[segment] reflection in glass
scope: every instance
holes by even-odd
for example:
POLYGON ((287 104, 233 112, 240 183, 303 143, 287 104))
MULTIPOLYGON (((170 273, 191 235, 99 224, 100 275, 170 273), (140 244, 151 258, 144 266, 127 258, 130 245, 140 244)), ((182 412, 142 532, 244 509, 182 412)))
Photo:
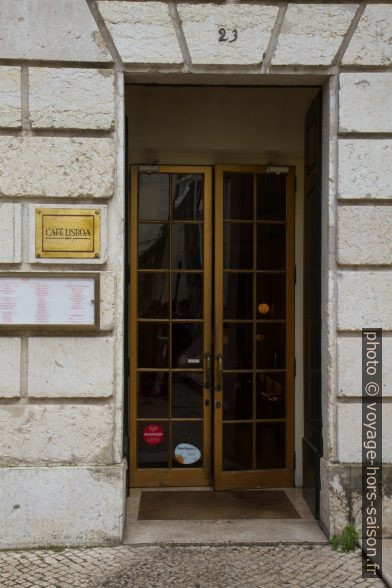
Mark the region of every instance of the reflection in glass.
POLYGON ((224 222, 224 241, 223 245, 224 251, 224 263, 223 267, 226 269, 253 269, 253 225, 250 223, 234 223, 224 222))
POLYGON ((256 331, 256 345, 257 369, 280 369, 285 368, 285 338, 286 328, 284 324, 276 324, 258 323, 256 331))
POLYGON ((223 437, 222 442, 223 456, 223 470, 230 471, 235 471, 248 469, 252 469, 253 463, 253 444, 252 423, 223 424, 223 437))
POLYGON ((168 174, 156 173, 139 173, 139 220, 167 220, 169 217, 169 178, 168 174))
POLYGON ((188 373, 184 372, 172 373, 172 418, 202 418, 203 396, 202 374, 193 372, 188 373))
POLYGON ((244 374, 224 374, 223 383, 223 419, 226 420, 241 420, 251 419, 253 415, 253 378, 252 373, 248 373, 244 374))
POLYGON ((272 319, 284 319, 286 316, 286 274, 266 273, 257 274, 257 286, 256 301, 257 318, 261 320, 272 319))
POLYGON ((203 211, 203 174, 173 174, 172 179, 172 188, 174 196, 173 205, 173 219, 194 220, 202 219, 203 211))
POLYGON ((224 318, 229 319, 252 319, 253 315, 253 274, 249 273, 230 273, 224 272, 223 295, 224 318))
POLYGON ((224 219, 253 219, 253 173, 233 173, 225 172, 223 180, 224 202, 224 219))
POLYGON ((138 328, 138 366, 141 368, 168 368, 168 323, 148 323, 139 323, 138 328))
POLYGON ((257 228, 257 268, 263 270, 281 270, 285 269, 286 263, 286 224, 259 224, 257 228))
POLYGON ((203 265, 203 224, 197 223, 188 223, 186 224, 177 222, 172 224, 172 269, 201 269, 203 265))
POLYGON ((167 422, 150 422, 138 422, 137 449, 137 455, 138 467, 143 468, 168 468, 169 427, 167 422), (161 428, 163 433, 161 442, 152 445, 145 440, 149 438, 145 436, 146 429, 150 424, 157 425, 161 428))
POLYGON ((138 272, 138 314, 139 318, 169 318, 169 305, 168 301, 169 293, 168 274, 164 273, 148 273, 138 272))
POLYGON ((257 194, 257 220, 285 220, 286 216, 286 175, 282 174, 257 174, 256 186, 257 194))
MULTIPOLYGON (((202 421, 180 422, 172 421, 172 468, 203 467, 203 462, 202 421), (201 456, 198 460, 188 464, 183 462, 183 454, 179 451, 176 452, 176 448, 179 449, 177 446, 187 444, 192 446, 200 452, 201 456)), ((190 453, 188 449, 187 456, 189 458, 197 455, 197 451, 190 453)))
POLYGON ((268 469, 285 468, 285 423, 258 423, 256 426, 256 469, 268 469))
POLYGON ((278 418, 285 418, 285 400, 286 396, 285 391, 285 373, 273 373, 264 372, 256 374, 256 396, 257 418, 261 419, 278 418))
POLYGON ((138 260, 139 268, 144 269, 166 269, 169 265, 169 223, 162 224, 158 223, 138 223, 138 260))
POLYGON ((223 364, 225 369, 252 369, 253 365, 253 324, 236 324, 224 323, 223 330, 223 364))
POLYGON ((202 327, 202 323, 193 323, 177 322, 173 321, 172 326, 172 367, 175 368, 185 367, 190 368, 202 368, 203 331, 202 327))
POLYGON ((164 418, 168 417, 168 372, 142 372, 138 374, 138 418, 164 418))
POLYGON ((176 272, 172 274, 172 306, 173 318, 192 319, 202 318, 203 300, 203 275, 194 273, 182 273, 176 272))

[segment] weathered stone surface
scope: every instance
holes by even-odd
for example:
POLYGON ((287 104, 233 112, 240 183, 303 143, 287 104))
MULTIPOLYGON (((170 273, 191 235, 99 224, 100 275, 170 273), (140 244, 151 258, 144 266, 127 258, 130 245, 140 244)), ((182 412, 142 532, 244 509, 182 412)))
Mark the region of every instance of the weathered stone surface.
POLYGON ((16 204, 0 203, 0 233, 1 237, 0 258, 0 263, 21 263, 21 204, 16 204))
MULTIPOLYGON (((338 403, 337 408, 337 435, 338 461, 348 463, 362 463, 362 404, 359 402, 354 404, 350 403, 338 403)), ((382 441, 383 463, 389 464, 392 463, 392 438, 390 434, 390 427, 383 427, 382 441)), ((383 423, 391 422, 392 416, 392 403, 383 403, 383 423)))
POLYGON ((31 337, 28 343, 28 359, 29 363, 28 378, 28 395, 34 397, 106 397, 112 395, 114 383, 114 369, 113 365, 114 353, 114 339, 105 337, 65 337, 61 338, 31 337))
POLYGON ((16 397, 20 395, 20 376, 21 368, 20 364, 21 358, 21 346, 20 339, 15 337, 0 337, 0 372, 1 376, 0 381, 0 397, 7 398, 16 397))
POLYGON ((0 54, 3 59, 17 59, 92 62, 105 62, 112 61, 110 54, 105 46, 89 8, 84 0, 12 0, 0 0, 0 54))
POLYGON ((19 67, 7 66, 0 66, 0 127, 12 127, 17 128, 21 126, 21 70, 19 67))
POLYGON ((392 141, 375 139, 356 139, 352 140, 342 139, 339 142, 338 194, 340 198, 355 199, 369 199, 373 198, 386 199, 392 199, 392 141))
MULTIPOLYGON (((362 339, 360 336, 356 337, 344 337, 340 336, 337 340, 338 366, 338 395, 346 397, 361 397, 362 393, 362 365, 361 361, 362 355, 362 339)), ((383 396, 392 396, 392 365, 390 361, 384 361, 382 370, 383 386, 383 396)), ((384 336, 382 342, 384 359, 391 357, 392 351, 392 338, 384 336)))
MULTIPOLYGON (((121 542, 125 504, 125 463, 107 466, 74 467, 0 468, 0 519, 3 531, 0 535, 0 544, 2 548, 62 545, 95 545, 121 542)), ((55 585, 60 580, 58 576, 50 584, 55 585)), ((81 577, 79 568, 79 587, 81 577)))
POLYGON ((175 64, 182 63, 182 57, 174 26, 169 15, 167 2, 126 2, 113 0, 97 2, 98 8, 113 39, 117 49, 123 61, 127 63, 170 63, 175 64))
POLYGON ((354 16, 357 4, 289 4, 283 23, 276 50, 272 60, 272 65, 286 65, 290 64, 307 65, 327 65, 331 64, 340 46, 354 16))
POLYGON ((1 136, 0 141, 0 196, 63 197, 109 197, 113 195, 114 173, 114 145, 112 139, 83 137, 76 138, 62 137, 17 137, 1 136))
POLYGON ((116 305, 116 284, 114 272, 109 272, 107 271, 100 274, 100 297, 101 301, 100 308, 100 330, 107 331, 114 329, 114 325, 116 305))
POLYGON ((182 23, 183 29, 193 64, 238 64, 245 65, 261 63, 263 59, 263 54, 267 48, 278 11, 278 6, 265 6, 251 3, 231 4, 200 4, 178 3, 178 10, 182 23), (220 41, 220 28, 224 28, 226 41, 220 41), (234 29, 237 33, 233 33, 234 29))
POLYGON ((29 101, 30 119, 32 127, 49 128, 111 129, 114 125, 114 76, 112 71, 106 69, 44 68, 34 67, 29 69, 29 101))
POLYGON ((392 62, 392 6, 387 4, 381 4, 367 5, 343 58, 342 63, 347 64, 374 65, 390 65, 392 62))
POLYGON ((2 438, 2 449, 0 459, 0 465, 4 466, 29 465, 68 464, 74 465, 83 464, 110 464, 112 452, 112 430, 113 424, 112 407, 108 405, 49 405, 45 406, 36 404, 30 405, 0 405, 0 427, 2 438))
POLYGON ((338 208, 338 263, 355 265, 366 264, 391 264, 392 256, 392 207, 386 206, 343 206, 338 208))
POLYGON ((387 71, 382 73, 349 73, 340 75, 339 112, 339 132, 392 132, 392 73, 387 71))
POLYGON ((344 271, 337 273, 338 281, 338 329, 345 330, 360 330, 365 327, 378 327, 387 330, 392 330, 392 307, 391 303, 392 295, 392 271, 344 271))

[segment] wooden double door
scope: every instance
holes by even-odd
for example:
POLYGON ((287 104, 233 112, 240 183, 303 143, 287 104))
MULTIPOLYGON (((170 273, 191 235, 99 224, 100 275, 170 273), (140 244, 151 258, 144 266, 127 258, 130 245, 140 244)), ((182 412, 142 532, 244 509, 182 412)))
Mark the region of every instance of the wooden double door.
POLYGON ((293 484, 294 288, 294 169, 256 166, 218 165, 210 166, 131 166, 130 239, 130 298, 129 321, 130 343, 130 482, 132 486, 213 486, 219 489, 289 486, 293 484))

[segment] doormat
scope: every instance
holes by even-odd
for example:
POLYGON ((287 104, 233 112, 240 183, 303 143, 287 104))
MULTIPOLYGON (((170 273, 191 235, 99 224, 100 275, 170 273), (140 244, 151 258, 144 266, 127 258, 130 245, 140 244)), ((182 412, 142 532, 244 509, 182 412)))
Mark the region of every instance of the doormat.
POLYGON ((142 491, 140 502, 138 520, 207 520, 230 519, 299 519, 299 515, 284 491, 276 490, 257 490, 253 491, 142 491))

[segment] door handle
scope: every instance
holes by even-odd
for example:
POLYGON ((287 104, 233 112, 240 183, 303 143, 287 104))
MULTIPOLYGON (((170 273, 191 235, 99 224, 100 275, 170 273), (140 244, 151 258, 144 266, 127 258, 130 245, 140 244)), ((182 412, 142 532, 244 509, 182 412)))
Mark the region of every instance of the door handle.
POLYGON ((223 359, 221 354, 217 354, 216 357, 216 381, 215 390, 218 392, 222 390, 222 384, 223 364, 223 359))
POLYGON ((204 384, 203 382, 204 388, 209 389, 211 385, 211 354, 209 353, 205 353, 204 356, 204 384))

